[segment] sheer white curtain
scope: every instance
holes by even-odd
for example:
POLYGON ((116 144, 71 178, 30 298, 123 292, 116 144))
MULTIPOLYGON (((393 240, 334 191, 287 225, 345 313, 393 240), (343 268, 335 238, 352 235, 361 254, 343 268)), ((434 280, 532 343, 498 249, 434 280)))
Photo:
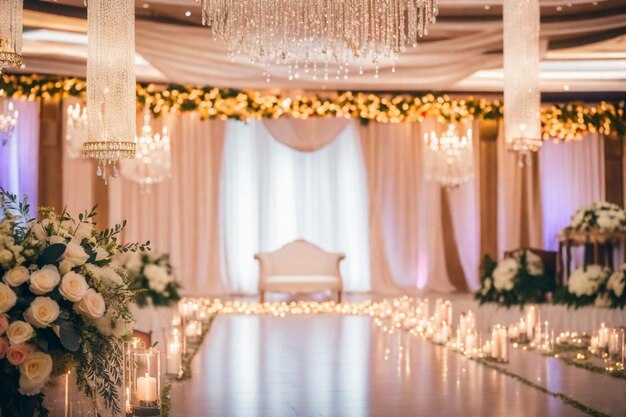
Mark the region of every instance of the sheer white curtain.
POLYGON ((543 241, 546 249, 554 250, 558 248, 557 233, 568 225, 571 217, 576 209, 593 202, 605 199, 604 156, 604 144, 602 136, 596 134, 586 136, 583 140, 564 144, 548 142, 544 143, 543 148, 539 154, 541 194, 543 221, 543 241))
MULTIPOLYGON (((0 142, 0 186, 20 197, 27 195, 31 205, 32 215, 36 215, 36 211, 38 200, 38 178, 39 156, 39 103, 35 101, 15 100, 13 102, 15 108, 19 113, 18 123, 13 136, 4 147, 0 142)), ((1 107, 4 101, 0 101, 1 107)))
POLYGON ((365 172, 356 129, 351 125, 345 128, 331 144, 315 152, 302 153, 277 142, 260 122, 247 122, 228 121, 226 129, 226 138, 222 168, 221 209, 221 238, 223 267, 231 290, 238 293, 256 293, 258 280, 258 266, 253 257, 256 252, 274 250, 295 239, 303 238, 329 251, 337 251, 347 254, 342 266, 345 291, 370 291, 370 278, 367 189, 365 172))

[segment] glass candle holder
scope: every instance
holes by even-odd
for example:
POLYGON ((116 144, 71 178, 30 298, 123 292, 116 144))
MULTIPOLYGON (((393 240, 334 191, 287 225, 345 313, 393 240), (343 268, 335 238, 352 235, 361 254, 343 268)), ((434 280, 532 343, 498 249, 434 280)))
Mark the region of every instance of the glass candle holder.
POLYGON ((167 348, 166 353, 166 374, 169 375, 178 377, 182 371, 183 338, 180 330, 175 328, 168 333, 166 337, 167 348))
POLYGON ((130 404, 132 412, 131 416, 144 417, 161 417, 160 384, 161 379, 160 364, 160 353, 157 349, 148 348, 150 349, 138 350, 132 353, 132 359, 131 384, 129 388, 130 404))

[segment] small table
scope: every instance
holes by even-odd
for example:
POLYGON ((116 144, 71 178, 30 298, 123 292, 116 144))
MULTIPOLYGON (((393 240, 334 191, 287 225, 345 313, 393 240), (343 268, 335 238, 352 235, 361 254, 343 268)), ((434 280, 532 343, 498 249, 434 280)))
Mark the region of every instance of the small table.
POLYGON ((565 229, 559 233, 557 237, 559 244, 559 248, 557 254, 557 277, 565 285, 570 274, 571 262, 571 247, 585 246, 584 267, 591 263, 606 266, 610 268, 615 269, 620 266, 614 265, 613 249, 621 244, 625 251, 625 260, 626 258, 626 233, 622 232, 581 231, 573 231, 565 229), (563 251, 565 248, 565 262, 563 262, 563 251))

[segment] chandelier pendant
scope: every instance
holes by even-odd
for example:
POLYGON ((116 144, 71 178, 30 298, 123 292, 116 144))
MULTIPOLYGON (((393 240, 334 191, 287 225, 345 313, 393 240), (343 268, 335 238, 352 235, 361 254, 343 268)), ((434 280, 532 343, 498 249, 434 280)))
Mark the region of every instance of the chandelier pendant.
POLYGON ((88 2, 88 48, 87 71, 87 117, 89 121, 87 128, 87 139, 82 148, 82 155, 97 161, 97 174, 107 182, 109 176, 117 177, 119 173, 119 160, 131 159, 135 157, 136 96, 134 58, 135 60, 135 19, 134 0, 93 0, 88 2))
POLYGON ((421 37, 428 35, 430 25, 435 23, 438 12, 438 0, 245 0, 202 0, 203 24, 209 27, 214 37, 226 42, 232 58, 242 54, 247 54, 252 62, 264 65, 268 78, 271 64, 289 64, 289 80, 307 76, 317 79, 319 63, 323 70, 323 77, 328 80, 330 64, 337 65, 335 78, 347 78, 351 67, 357 65, 361 74, 365 65, 375 66, 377 75, 379 65, 385 63, 393 65, 405 48, 415 46, 421 37))
MULTIPOLYGON (((7 145, 10 139, 12 138, 18 122, 19 113, 14 107, 14 103, 10 100, 4 100, 2 104, 2 113, 0 113, 0 144, 3 146, 7 145)), ((3 90, 0 90, 0 96, 4 95, 3 94, 3 90)))
POLYGON ((77 104, 68 106, 66 117, 66 137, 68 155, 72 160, 80 157, 83 145, 86 139, 88 122, 87 112, 87 108, 77 104))
POLYGON ((23 63, 22 54, 23 9, 23 0, 0 0, 0 72, 5 68, 14 68, 21 67, 23 63))
POLYGON ((446 188, 455 188, 468 181, 475 176, 474 165, 474 155, 472 133, 472 129, 468 128, 465 135, 458 136, 455 123, 451 123, 443 134, 438 136, 436 132, 424 133, 424 146, 423 159, 426 175, 426 179, 430 181, 436 181, 446 188))
POLYGON ((136 153, 134 159, 124 160, 121 166, 123 176, 139 184, 142 192, 149 192, 151 185, 159 183, 171 177, 171 153, 170 136, 167 127, 163 127, 161 133, 154 133, 151 124, 151 117, 148 104, 144 111, 144 122, 142 128, 141 134, 137 139, 136 153))
POLYGON ((520 0, 518 1, 504 1, 503 6, 504 34, 504 124, 505 142, 507 149, 517 153, 520 166, 529 165, 532 160, 532 153, 538 151, 542 147, 541 124, 541 104, 539 71, 540 51, 539 41, 540 9, 538 0, 520 0))

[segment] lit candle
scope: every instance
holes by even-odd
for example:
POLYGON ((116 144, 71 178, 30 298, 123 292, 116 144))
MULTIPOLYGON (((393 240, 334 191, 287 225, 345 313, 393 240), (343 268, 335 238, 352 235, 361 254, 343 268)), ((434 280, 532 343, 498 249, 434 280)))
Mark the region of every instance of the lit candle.
POLYGON ((179 341, 175 340, 168 344, 167 367, 167 372, 170 374, 177 374, 180 372, 181 364, 181 359, 182 347, 179 341))
POLYGON ((147 372, 144 377, 139 377, 137 380, 137 399, 141 402, 151 403, 152 402, 156 402, 158 398, 157 393, 157 383, 156 378, 150 377, 147 372))
POLYGON ((509 357, 508 348, 509 350, 508 343, 508 334, 506 326, 502 326, 499 330, 499 336, 500 352, 499 359, 503 362, 508 362, 508 355, 509 357))
POLYGON ((527 329, 528 337, 531 338, 533 337, 533 333, 538 322, 538 317, 537 310, 535 306, 530 306, 528 311, 527 318, 527 329))
POLYGON ((606 327, 605 323, 601 323, 601 326, 598 332, 598 345, 600 349, 606 349, 608 345, 608 334, 609 329, 606 327))
POLYGON ((129 414, 133 411, 132 410, 130 402, 130 392, 128 386, 126 389, 126 396, 125 407, 125 411, 128 415, 129 414))

